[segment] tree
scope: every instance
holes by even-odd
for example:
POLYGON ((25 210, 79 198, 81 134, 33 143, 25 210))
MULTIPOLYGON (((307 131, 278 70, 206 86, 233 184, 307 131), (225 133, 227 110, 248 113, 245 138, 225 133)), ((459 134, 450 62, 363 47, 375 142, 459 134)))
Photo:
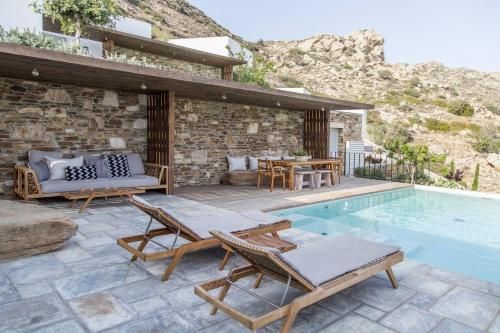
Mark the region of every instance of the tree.
POLYGON ((471 187, 472 191, 478 191, 479 187, 479 176, 480 166, 478 162, 476 165, 473 181, 473 182, 471 187))
POLYGON ((426 145, 412 145, 399 138, 394 138, 396 139, 388 140, 384 145, 388 152, 388 157, 397 160, 397 163, 403 166, 403 170, 408 173, 412 184, 415 184, 415 175, 419 169, 423 171, 426 163, 431 162, 442 162, 446 156, 442 155, 437 155, 432 153, 426 145))
POLYGON ((273 61, 267 61, 262 57, 258 55, 254 55, 251 65, 246 64, 244 65, 236 66, 234 70, 233 77, 234 81, 238 82, 254 84, 263 87, 270 87, 270 85, 266 79, 269 74, 276 72, 273 61))
POLYGON ((35 12, 42 13, 46 16, 51 18, 53 22, 58 21, 61 25, 62 31, 67 34, 74 34, 79 45, 81 36, 88 26, 95 25, 114 28, 114 21, 120 13, 120 9, 114 0, 43 0, 42 4, 35 0, 31 5, 35 12))

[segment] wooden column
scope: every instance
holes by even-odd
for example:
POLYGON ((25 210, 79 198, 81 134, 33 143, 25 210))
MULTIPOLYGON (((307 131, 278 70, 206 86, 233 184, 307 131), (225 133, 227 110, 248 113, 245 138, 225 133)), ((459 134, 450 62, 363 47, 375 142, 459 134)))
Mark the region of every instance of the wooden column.
POLYGON ((233 80, 233 66, 231 65, 227 66, 222 67, 221 74, 221 79, 231 81, 233 80))
POLYGON ((174 149, 175 127, 175 92, 161 92, 157 93, 152 93, 148 94, 147 103, 147 162, 165 165, 169 166, 168 175, 168 194, 173 193, 174 185, 174 149))
POLYGON ((314 158, 321 159, 325 159, 329 158, 330 124, 330 112, 326 110, 325 111, 319 110, 305 111, 304 122, 304 131, 303 135, 304 149, 314 158))
POLYGON ((103 57, 106 58, 106 53, 108 53, 111 55, 113 55, 115 52, 115 47, 114 40, 105 40, 103 43, 103 57))

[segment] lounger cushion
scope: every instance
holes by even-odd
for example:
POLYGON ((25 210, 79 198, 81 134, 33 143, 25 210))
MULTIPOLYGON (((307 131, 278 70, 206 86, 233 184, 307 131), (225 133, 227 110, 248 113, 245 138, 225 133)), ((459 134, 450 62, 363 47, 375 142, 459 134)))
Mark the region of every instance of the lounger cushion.
POLYGON ((280 258, 314 286, 319 286, 344 274, 353 271, 396 252, 400 250, 400 247, 376 243, 368 241, 349 235, 344 235, 334 238, 327 238, 319 240, 285 253, 277 254, 280 258))
POLYGON ((277 254, 281 252, 278 249, 270 247, 264 246, 260 246, 250 243, 243 239, 235 236, 233 234, 225 232, 221 232, 219 231, 222 235, 236 243, 241 243, 250 247, 256 248, 264 252, 277 254))
POLYGON ((127 177, 101 178, 86 180, 75 181, 57 180, 48 180, 40 183, 41 187, 43 193, 52 193, 63 192, 78 191, 84 189, 120 188, 129 187, 137 187, 159 185, 158 179, 154 177, 142 175, 136 175, 138 176, 127 177))
POLYGON ((188 217, 177 214, 170 209, 166 209, 163 207, 159 207, 163 212, 189 229, 201 239, 207 239, 212 237, 209 232, 212 230, 216 230, 228 233, 249 230, 277 223, 283 221, 283 218, 264 213, 259 211, 237 212, 220 209, 220 212, 212 213, 208 216, 201 216, 197 217, 193 216, 188 217))

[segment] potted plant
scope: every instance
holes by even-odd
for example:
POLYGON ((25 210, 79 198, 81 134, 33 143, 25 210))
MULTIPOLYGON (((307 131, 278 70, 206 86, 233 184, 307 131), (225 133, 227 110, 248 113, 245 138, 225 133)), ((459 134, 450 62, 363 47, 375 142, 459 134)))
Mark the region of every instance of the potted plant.
POLYGON ((295 150, 294 155, 297 161, 306 161, 311 158, 310 157, 306 151, 302 149, 300 149, 296 151, 295 150))

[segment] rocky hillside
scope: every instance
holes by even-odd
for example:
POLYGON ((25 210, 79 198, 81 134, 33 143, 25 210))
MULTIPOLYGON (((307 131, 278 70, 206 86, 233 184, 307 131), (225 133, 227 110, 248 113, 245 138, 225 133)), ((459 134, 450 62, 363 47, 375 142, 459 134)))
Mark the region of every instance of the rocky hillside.
MULTIPOLYGON (((450 161, 455 160, 457 167, 465 171, 465 181, 471 185, 473 171, 476 163, 480 163, 480 190, 500 192, 500 156, 495 145, 500 138, 500 73, 487 73, 461 68, 448 68, 436 62, 415 65, 399 64, 390 64, 385 61, 383 37, 370 30, 361 30, 344 37, 329 35, 320 35, 297 41, 262 41, 253 45, 254 51, 275 64, 276 72, 270 75, 269 80, 274 87, 303 87, 315 94, 362 101, 376 104, 376 109, 371 111, 369 132, 371 141, 381 144, 384 139, 397 133, 412 137, 415 142, 429 145, 433 152, 447 154, 450 161), (472 116, 457 115, 457 113, 473 113, 472 116)), ((119 0, 123 8, 130 14, 153 24, 156 37, 160 39, 225 35, 244 42, 240 37, 234 35, 184 0, 119 0)))

